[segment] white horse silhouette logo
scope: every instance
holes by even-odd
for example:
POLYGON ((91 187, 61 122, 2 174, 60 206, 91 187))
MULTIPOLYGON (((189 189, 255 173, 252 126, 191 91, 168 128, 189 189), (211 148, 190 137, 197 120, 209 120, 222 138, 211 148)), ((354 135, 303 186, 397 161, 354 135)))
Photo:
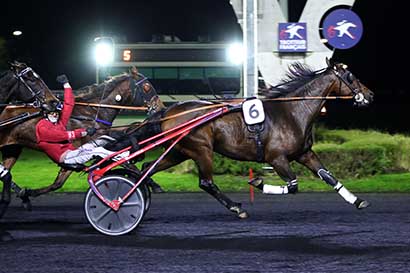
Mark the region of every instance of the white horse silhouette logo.
POLYGON ((356 28, 357 26, 357 25, 353 23, 346 20, 342 20, 342 21, 336 23, 337 26, 333 29, 338 31, 338 33, 337 37, 342 37, 345 35, 346 35, 352 39, 356 39, 355 38, 349 31, 349 30, 351 27, 356 28))
POLYGON ((294 24, 290 24, 292 25, 287 26, 287 30, 283 32, 290 34, 289 35, 289 39, 293 39, 295 35, 297 38, 302 39, 304 38, 297 32, 301 29, 304 29, 304 27, 300 25, 294 24))

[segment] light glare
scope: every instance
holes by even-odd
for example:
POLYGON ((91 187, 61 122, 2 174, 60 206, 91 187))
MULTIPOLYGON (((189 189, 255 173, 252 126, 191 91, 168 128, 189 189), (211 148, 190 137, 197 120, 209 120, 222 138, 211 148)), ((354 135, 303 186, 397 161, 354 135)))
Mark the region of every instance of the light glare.
POLYGON ((105 66, 113 62, 114 57, 113 50, 113 46, 111 43, 105 42, 98 42, 95 49, 95 57, 97 65, 101 66, 105 66))
POLYGON ((227 58, 230 63, 237 65, 239 65, 243 63, 245 56, 245 54, 243 46, 241 43, 232 43, 227 49, 227 58))

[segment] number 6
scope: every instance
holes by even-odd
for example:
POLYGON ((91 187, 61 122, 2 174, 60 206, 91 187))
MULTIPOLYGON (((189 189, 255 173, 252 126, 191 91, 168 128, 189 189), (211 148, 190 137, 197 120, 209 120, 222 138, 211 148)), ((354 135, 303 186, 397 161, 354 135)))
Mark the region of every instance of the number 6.
POLYGON ((256 105, 254 103, 249 109, 249 115, 251 118, 256 119, 258 116, 259 118, 259 113, 258 109, 255 108, 256 105))

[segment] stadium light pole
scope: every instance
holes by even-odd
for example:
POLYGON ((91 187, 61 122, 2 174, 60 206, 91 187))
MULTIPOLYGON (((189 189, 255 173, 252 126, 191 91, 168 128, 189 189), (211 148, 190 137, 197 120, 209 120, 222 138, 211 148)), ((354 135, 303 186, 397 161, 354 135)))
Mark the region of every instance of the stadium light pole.
POLYGON ((247 97, 253 96, 257 97, 258 93, 258 75, 257 56, 258 38, 257 34, 258 12, 258 0, 243 0, 243 38, 246 55, 243 66, 244 74, 244 96, 247 97))
POLYGON ((102 36, 100 37, 96 37, 94 40, 95 44, 94 55, 96 63, 96 83, 99 84, 99 76, 100 68, 105 67, 111 64, 114 60, 114 45, 115 47, 114 41, 112 37, 102 36))

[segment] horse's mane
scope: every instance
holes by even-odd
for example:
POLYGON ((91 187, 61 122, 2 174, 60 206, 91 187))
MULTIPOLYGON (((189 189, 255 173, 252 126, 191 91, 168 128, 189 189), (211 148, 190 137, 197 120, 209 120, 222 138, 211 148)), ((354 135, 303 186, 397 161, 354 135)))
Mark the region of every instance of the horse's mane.
POLYGON ((7 71, 1 71, 0 74, 0 103, 5 103, 5 101, 9 94, 9 92, 6 92, 6 91, 13 82, 14 77, 13 72, 12 74, 10 70, 5 70, 7 71))
POLYGON ((308 66, 299 62, 297 62, 290 65, 289 66, 284 78, 283 78, 279 84, 270 88, 265 90, 261 90, 260 95, 264 96, 267 98, 283 97, 295 91, 310 81, 315 78, 318 73, 308 66))
POLYGON ((109 95, 118 85, 118 84, 127 79, 130 77, 129 74, 124 73, 119 75, 114 76, 110 79, 100 84, 95 84, 83 87, 77 90, 78 94, 75 99, 79 99, 83 101, 92 101, 97 99, 99 100, 103 99, 109 95))
POLYGON ((0 71, 0 79, 7 75, 7 73, 10 71, 0 71))
POLYGON ((12 77, 13 75, 10 70, 6 70, 4 71, 0 71, 0 80, 10 79, 14 78, 12 77))

